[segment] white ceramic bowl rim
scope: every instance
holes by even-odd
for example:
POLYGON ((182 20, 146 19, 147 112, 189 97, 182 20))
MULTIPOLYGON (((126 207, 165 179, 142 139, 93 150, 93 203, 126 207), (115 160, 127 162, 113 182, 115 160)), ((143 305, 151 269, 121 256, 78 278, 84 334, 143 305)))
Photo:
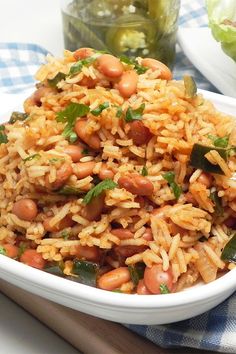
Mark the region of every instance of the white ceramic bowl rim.
MULTIPOLYGON (((191 304, 199 301, 203 299, 210 299, 235 287, 236 291, 236 268, 230 271, 221 277, 211 283, 202 285, 198 287, 193 287, 181 292, 163 295, 148 295, 122 294, 98 289, 65 279, 31 267, 2 255, 0 255, 0 274, 4 273, 9 275, 9 277, 20 278, 22 282, 33 285, 37 288, 46 289, 59 293, 68 298, 73 298, 77 297, 79 301, 90 302, 102 305, 106 304, 116 307, 139 308, 139 309, 175 307, 184 304, 191 304)), ((6 275, 3 279, 7 280, 6 275)))

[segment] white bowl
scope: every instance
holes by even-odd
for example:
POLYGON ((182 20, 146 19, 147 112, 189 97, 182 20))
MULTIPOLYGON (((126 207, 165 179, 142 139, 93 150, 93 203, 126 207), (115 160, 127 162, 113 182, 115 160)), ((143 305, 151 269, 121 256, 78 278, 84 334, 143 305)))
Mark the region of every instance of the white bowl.
MULTIPOLYGON (((15 285, 28 291, 63 305, 98 317, 118 322, 134 324, 164 324, 183 320, 200 314, 212 308, 220 303, 233 293, 236 289, 236 269, 233 270, 211 283, 198 285, 181 292, 177 293, 162 295, 132 295, 110 292, 90 287, 52 275, 42 271, 35 269, 4 256, 0 254, 0 277, 5 280, 15 285)), ((218 108, 225 113, 232 114, 236 111, 236 100, 228 97, 204 91, 203 92, 205 97, 213 101, 218 108)))

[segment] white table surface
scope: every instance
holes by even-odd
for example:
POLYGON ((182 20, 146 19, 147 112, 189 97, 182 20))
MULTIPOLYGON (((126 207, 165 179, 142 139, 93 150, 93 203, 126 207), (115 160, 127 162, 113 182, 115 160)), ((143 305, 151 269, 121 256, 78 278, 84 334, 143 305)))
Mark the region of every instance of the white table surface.
MULTIPOLYGON (((63 44, 62 27, 60 9, 60 0, 0 0, 0 42, 18 42, 35 43, 40 45, 47 49, 55 55, 62 56, 63 44)), ((30 315, 17 305, 0 293, 0 307, 1 311, 0 322, 0 354, 75 354, 79 352, 53 332, 30 315)))

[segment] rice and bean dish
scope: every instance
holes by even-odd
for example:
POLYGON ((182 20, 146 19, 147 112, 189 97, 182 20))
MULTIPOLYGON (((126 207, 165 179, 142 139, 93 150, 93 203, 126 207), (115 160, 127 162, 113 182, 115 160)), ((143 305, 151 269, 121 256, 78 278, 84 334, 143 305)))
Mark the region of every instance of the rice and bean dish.
POLYGON ((236 259, 236 183, 235 179, 236 159, 236 140, 235 119, 217 111, 212 104, 198 93, 194 80, 189 76, 185 76, 183 81, 172 80, 172 74, 165 65, 153 59, 116 57, 86 48, 81 48, 74 52, 65 51, 63 60, 48 56, 47 63, 38 70, 36 90, 24 103, 24 112, 13 112, 8 122, 0 127, 0 253, 36 268, 85 284, 112 291, 133 294, 163 294, 179 291, 200 281, 210 282, 233 267, 236 259))

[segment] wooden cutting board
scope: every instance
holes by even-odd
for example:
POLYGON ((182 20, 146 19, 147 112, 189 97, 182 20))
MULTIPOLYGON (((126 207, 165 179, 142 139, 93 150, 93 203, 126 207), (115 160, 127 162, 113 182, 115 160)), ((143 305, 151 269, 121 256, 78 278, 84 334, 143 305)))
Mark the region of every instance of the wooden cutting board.
POLYGON ((175 349, 164 349, 157 346, 148 340, 132 332, 120 324, 101 319, 73 310, 44 299, 40 297, 27 292, 0 279, 0 288, 2 292, 47 326, 53 330, 79 350, 86 354, 176 354, 201 354, 205 353, 210 354, 214 353, 187 348, 175 349))

